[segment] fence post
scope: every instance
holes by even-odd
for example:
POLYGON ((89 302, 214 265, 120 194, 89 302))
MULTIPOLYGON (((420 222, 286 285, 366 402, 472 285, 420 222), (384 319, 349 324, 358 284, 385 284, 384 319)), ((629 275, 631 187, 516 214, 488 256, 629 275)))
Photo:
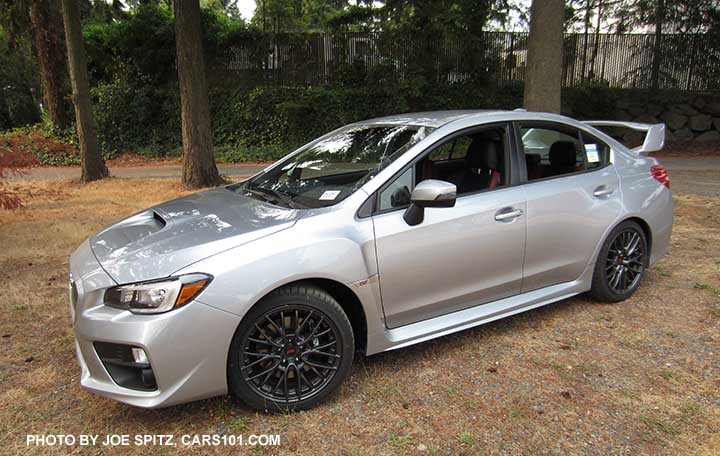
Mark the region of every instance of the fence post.
POLYGON ((690 63, 688 69, 688 79, 686 89, 688 91, 690 91, 692 86, 691 84, 693 75, 693 71, 695 64, 695 60, 697 41, 697 34, 693 34, 692 45, 691 50, 690 63))
POLYGON ((508 69, 508 82, 513 81, 514 75, 514 71, 517 66, 516 57, 514 51, 514 46, 515 32, 510 32, 510 54, 505 62, 509 62, 508 69))
MULTIPOLYGON (((526 34, 521 32, 490 32, 471 41, 463 41, 453 35, 446 35, 431 43, 425 43, 428 51, 424 54, 412 36, 386 36, 381 33, 345 32, 310 34, 294 34, 276 33, 269 30, 261 34, 244 35, 228 48, 229 56, 238 67, 255 78, 254 83, 277 84, 326 84, 338 77, 338 71, 352 65, 354 57, 363 58, 369 70, 382 65, 391 65, 400 81, 408 78, 408 69, 420 64, 432 69, 439 82, 450 83, 465 79, 468 73, 490 71, 487 76, 499 85, 524 79, 525 67, 518 62, 526 53, 526 34), (500 55, 505 56, 502 71, 493 72, 500 55), (355 47, 362 47, 366 50, 362 53, 355 47), (470 68, 466 63, 475 63, 470 68)), ((630 34, 618 35, 602 34, 586 37, 580 33, 563 35, 563 87, 574 86, 584 80, 591 66, 589 59, 594 46, 598 51, 594 76, 608 81, 612 87, 650 89, 653 85, 687 91, 704 90, 719 90, 716 73, 720 68, 714 60, 706 61, 706 55, 712 48, 706 42, 706 34, 688 34, 680 36, 644 34, 630 34)))

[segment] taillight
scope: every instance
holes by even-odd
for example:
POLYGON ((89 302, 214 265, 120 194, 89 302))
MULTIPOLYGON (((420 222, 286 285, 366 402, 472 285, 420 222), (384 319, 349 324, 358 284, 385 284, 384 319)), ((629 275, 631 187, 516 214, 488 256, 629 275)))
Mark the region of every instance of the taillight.
POLYGON ((652 176, 661 183, 668 188, 670 188, 669 175, 665 167, 661 165, 653 165, 650 169, 652 176))

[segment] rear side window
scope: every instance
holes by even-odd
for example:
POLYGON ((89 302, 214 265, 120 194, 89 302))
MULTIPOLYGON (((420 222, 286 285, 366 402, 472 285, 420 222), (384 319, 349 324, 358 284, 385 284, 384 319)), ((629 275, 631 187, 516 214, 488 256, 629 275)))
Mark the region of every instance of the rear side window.
POLYGON ((434 162, 439 161, 444 161, 449 160, 452 152, 454 143, 453 142, 449 142, 433 150, 429 157, 430 160, 434 162))
POLYGON ((526 125, 521 125, 521 134, 525 157, 528 181, 560 176, 600 168, 609 162, 609 146, 593 137, 574 128, 566 126, 548 126, 543 124, 538 126, 526 125))
POLYGON ((457 159, 466 158, 468 150, 472 141, 472 138, 468 136, 462 136, 455 139, 451 159, 457 159))

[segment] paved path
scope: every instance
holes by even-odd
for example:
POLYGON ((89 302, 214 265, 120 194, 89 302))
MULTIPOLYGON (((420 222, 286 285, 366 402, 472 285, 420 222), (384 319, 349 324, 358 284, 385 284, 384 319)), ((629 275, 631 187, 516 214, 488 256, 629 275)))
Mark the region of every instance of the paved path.
POLYGON ((687 158, 683 157, 659 157, 658 160, 670 171, 682 170, 689 171, 720 171, 720 156, 707 156, 705 157, 691 157, 687 158))
MULTIPOLYGON (((182 171, 182 167, 178 165, 167 165, 165 166, 121 167, 110 168, 110 172, 111 176, 121 178, 138 178, 142 179, 161 178, 180 178, 182 171)), ((32 169, 25 175, 17 176, 11 179, 18 180, 33 180, 80 179, 80 167, 38 167, 32 169)), ((220 174, 232 178, 238 178, 250 176, 262 170, 266 166, 258 165, 228 164, 218 165, 220 174)))
POLYGON ((676 194, 692 193, 710 197, 716 197, 720 196, 720 157, 699 157, 687 158, 671 157, 659 158, 659 161, 669 170, 671 190, 676 194))
MULTIPOLYGON (((659 158, 660 162, 667 167, 670 172, 671 185, 674 191, 681 193, 695 193, 707 196, 720 196, 720 174, 711 171, 720 171, 720 157, 715 157, 695 157, 689 158, 671 157, 659 158)), ((120 178, 174 178, 178 179, 181 175, 182 169, 178 164, 167 166, 117 167, 110 169, 111 175, 120 178)), ((40 167, 31 169, 29 173, 25 175, 13 177, 14 180, 42 180, 65 179, 79 179, 80 175, 79 167, 40 167)), ((228 164, 230 165, 219 165, 219 170, 221 174, 228 177, 232 180, 239 180, 259 172, 265 166, 259 165, 228 164)))

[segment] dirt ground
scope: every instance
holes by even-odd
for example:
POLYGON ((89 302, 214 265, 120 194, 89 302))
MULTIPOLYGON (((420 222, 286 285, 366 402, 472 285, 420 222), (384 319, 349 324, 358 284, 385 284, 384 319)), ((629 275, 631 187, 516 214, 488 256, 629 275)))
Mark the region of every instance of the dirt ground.
POLYGON ((272 415, 250 411, 228 396, 155 411, 133 408, 81 391, 66 293, 69 254, 89 235, 112 221, 140 209, 183 193, 174 180, 111 179, 82 187, 68 182, 10 184, 29 197, 23 209, 0 213, 0 337, 0 454, 105 453, 106 447, 26 447, 26 434, 175 434, 280 434, 281 444, 275 447, 128 447, 119 450, 140 454, 168 454, 177 451, 196 454, 315 454, 622 455, 720 455, 720 195, 692 193, 691 181, 676 197, 676 223, 669 255, 650 271, 641 287, 629 301, 610 305, 579 297, 434 341, 356 361, 352 375, 332 400, 313 410, 290 415, 272 415))

